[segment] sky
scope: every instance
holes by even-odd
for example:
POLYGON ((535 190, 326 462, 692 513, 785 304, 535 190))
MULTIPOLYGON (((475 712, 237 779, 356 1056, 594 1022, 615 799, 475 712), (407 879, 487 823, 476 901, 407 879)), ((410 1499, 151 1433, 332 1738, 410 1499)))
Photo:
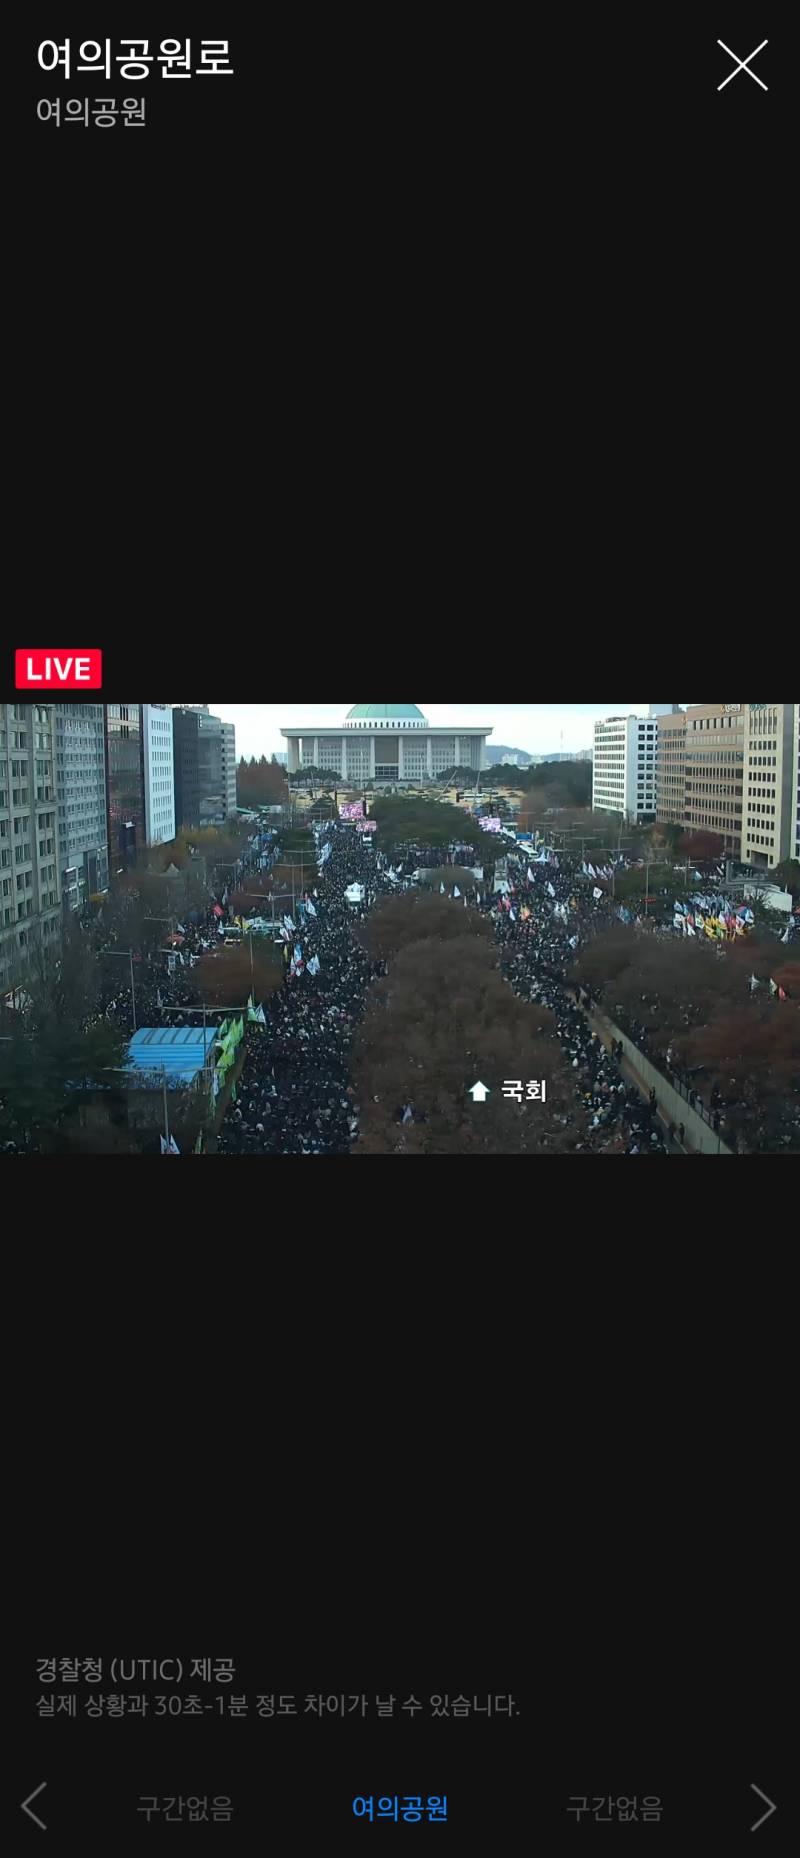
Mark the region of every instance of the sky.
MULTIPOLYGON (((612 715, 648 714, 649 704, 616 703, 598 704, 417 704, 432 726, 492 726, 491 743, 541 754, 576 751, 593 747, 593 722, 612 715)), ((235 725, 237 755, 258 756, 286 750, 286 743, 280 734, 281 727, 310 726, 339 728, 353 704, 279 704, 243 705, 210 703, 210 712, 235 725)))

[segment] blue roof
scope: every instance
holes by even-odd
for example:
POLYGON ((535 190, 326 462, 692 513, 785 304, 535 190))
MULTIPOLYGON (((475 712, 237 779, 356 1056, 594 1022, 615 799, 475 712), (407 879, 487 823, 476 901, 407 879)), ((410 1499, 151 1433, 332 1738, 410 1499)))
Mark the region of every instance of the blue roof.
POLYGON ((129 1042, 126 1069, 143 1074, 154 1073, 159 1083, 163 1071, 170 1086, 184 1082, 191 1082, 203 1068, 218 1035, 216 1027, 185 1028, 140 1029, 129 1042))

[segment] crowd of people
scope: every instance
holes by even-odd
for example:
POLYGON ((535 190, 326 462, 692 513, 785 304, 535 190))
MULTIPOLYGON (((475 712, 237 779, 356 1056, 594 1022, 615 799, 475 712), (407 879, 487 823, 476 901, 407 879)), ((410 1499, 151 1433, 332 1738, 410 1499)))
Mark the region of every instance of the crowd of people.
MULTIPOLYGON (((101 978, 97 1002, 86 1023, 87 1028, 103 1018, 131 1035, 138 1028, 159 1028, 204 1024, 201 994, 193 973, 203 955, 219 948, 234 916, 228 885, 220 882, 212 889, 203 908, 187 911, 185 921, 176 918, 174 940, 169 922, 163 922, 164 945, 148 958, 136 953, 132 955, 133 979, 120 947, 120 924, 107 928, 102 914, 87 925, 101 978)), ((240 857, 234 882, 244 882, 252 871, 268 869, 277 854, 254 843, 240 857)))
MULTIPOLYGON (((353 931, 379 897, 409 886, 416 870, 443 864, 448 854, 418 844, 376 854, 350 826, 330 826, 317 830, 322 863, 317 884, 301 902, 302 926, 286 929, 287 971, 284 983, 265 1008, 265 1027, 248 1027, 244 1070, 219 1136, 222 1153, 345 1153, 358 1138, 359 1110, 349 1081, 349 1048, 363 1010, 369 981, 386 968, 370 962, 353 931), (346 898, 356 885, 364 894, 355 904, 346 898), (308 972, 317 957, 320 972, 308 972)), ((518 994, 549 1007, 555 1015, 555 1034, 575 1075, 575 1110, 566 1120, 575 1126, 576 1152, 667 1153, 667 1144, 657 1122, 655 1092, 648 1103, 621 1075, 621 1046, 608 1051, 588 1023, 589 994, 569 980, 569 967, 582 940, 612 913, 612 900, 581 880, 573 863, 559 860, 533 869, 511 856, 505 894, 494 892, 491 870, 464 893, 464 903, 485 913, 495 926, 501 969, 518 994)), ((410 1103, 397 1106, 398 1123, 425 1120, 424 1112, 410 1103)), ((467 857, 468 847, 451 847, 448 861, 467 857)))
MULTIPOLYGON (((413 886, 416 872, 451 864, 469 870, 474 854, 466 843, 437 848, 415 843, 380 849, 350 823, 316 825, 318 876, 276 928, 286 965, 283 981, 245 1031, 245 1057, 219 1131, 217 1149, 224 1154, 348 1153, 359 1137, 360 1111, 350 1079, 350 1050, 371 981, 387 971, 386 964, 370 960, 355 931, 380 898, 413 886)), ((490 920, 498 943, 498 965, 517 995, 551 1009, 555 1023, 553 1034, 575 1076, 575 1108, 563 1119, 575 1132, 575 1152, 666 1153, 685 1135, 683 1124, 665 1135, 658 1119, 655 1090, 648 1101, 622 1074, 622 1045, 606 1048, 586 1017, 596 1001, 569 975, 578 950, 622 913, 606 884, 597 884, 578 860, 550 852, 531 864, 526 850, 499 845, 505 879, 498 891, 491 866, 459 892, 451 880, 441 888, 490 920)), ((136 1027, 201 1025, 205 1017, 194 971, 203 955, 220 946, 233 911, 227 887, 219 885, 202 909, 193 909, 154 958, 133 955, 136 1027)), ((102 921, 91 928, 102 980, 91 1022, 103 1017, 125 1032, 134 1031, 134 999, 120 943, 119 924, 106 933, 102 921)), ((722 1105, 719 1095, 704 1107, 687 1078, 680 1080, 670 1054, 648 1053, 650 1005, 643 997, 641 1020, 608 1004, 616 1021, 645 1054, 662 1061, 689 1101, 719 1129, 722 1105)), ((236 872, 236 881, 264 864, 264 845, 253 843, 236 872)), ((398 1123, 427 1120, 422 1110, 410 1103, 397 1105, 398 1123)), ((267 854, 270 864, 280 853, 274 845, 267 854)))
POLYGON ((595 1002, 590 992, 569 979, 569 969, 579 947, 614 912, 613 900, 596 885, 586 882, 575 863, 563 857, 532 866, 513 856, 508 861, 509 888, 502 897, 478 893, 478 903, 495 920, 503 972, 516 994, 552 1009, 564 1058, 575 1072, 576 1109, 573 1119, 578 1137, 576 1152, 631 1154, 664 1154, 670 1151, 658 1124, 655 1092, 646 1102, 633 1084, 627 1084, 621 1074, 622 1044, 607 1048, 589 1023, 587 1012, 595 1002))
POLYGON ((361 1015, 370 981, 384 971, 384 963, 371 961, 353 932, 380 895, 394 892, 397 888, 353 826, 319 828, 316 834, 320 857, 325 854, 316 883, 297 904, 297 918, 284 918, 286 969, 283 984, 264 1005, 264 1026, 248 1025, 245 1037, 245 1064, 220 1131, 217 1147, 222 1154, 296 1154, 347 1153, 358 1136, 359 1110, 349 1078, 349 1049, 361 1015), (344 894, 356 885, 364 894, 355 904, 344 894))

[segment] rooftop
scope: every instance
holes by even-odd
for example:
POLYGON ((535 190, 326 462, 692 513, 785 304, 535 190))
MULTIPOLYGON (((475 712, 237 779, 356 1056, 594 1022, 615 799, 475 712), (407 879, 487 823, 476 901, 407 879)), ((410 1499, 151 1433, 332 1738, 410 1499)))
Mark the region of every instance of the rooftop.
POLYGON ((388 705, 384 704, 360 704, 354 706, 348 713, 347 720, 409 720, 425 721, 423 714, 415 704, 388 705))

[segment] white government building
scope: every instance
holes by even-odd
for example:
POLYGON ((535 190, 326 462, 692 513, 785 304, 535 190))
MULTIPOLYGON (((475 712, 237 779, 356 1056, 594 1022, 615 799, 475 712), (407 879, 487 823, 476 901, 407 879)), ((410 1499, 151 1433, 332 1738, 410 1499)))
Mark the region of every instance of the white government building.
POLYGON ((352 785, 422 783, 461 765, 480 771, 485 765, 485 746, 493 727, 432 727, 416 705, 361 704, 353 706, 340 728, 301 727, 280 730, 287 743, 289 775, 311 766, 337 773, 344 782, 352 785))

